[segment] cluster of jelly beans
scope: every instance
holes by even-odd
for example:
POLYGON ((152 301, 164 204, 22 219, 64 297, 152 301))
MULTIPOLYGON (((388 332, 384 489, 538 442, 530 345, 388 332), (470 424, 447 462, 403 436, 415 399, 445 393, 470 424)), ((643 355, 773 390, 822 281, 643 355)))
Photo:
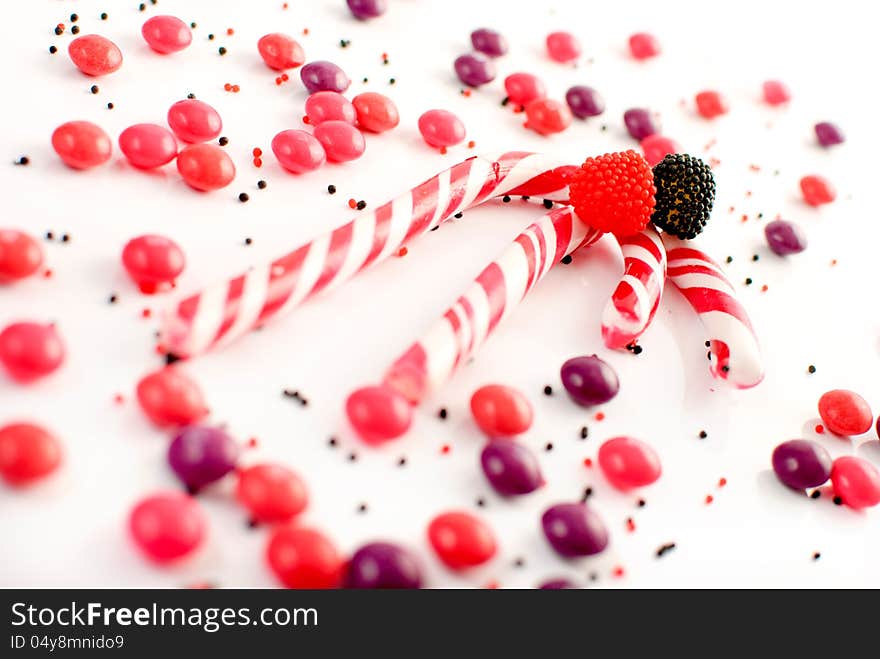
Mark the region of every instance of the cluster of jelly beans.
MULTIPOLYGON (((830 479, 835 501, 856 509, 868 508, 880 504, 880 471, 870 462, 855 456, 842 456, 832 461, 826 449, 816 442, 802 439, 795 439, 783 443, 776 447, 772 456, 773 469, 780 481, 790 488, 801 491, 822 486, 830 479)), ((831 390, 822 395, 818 403, 818 410, 824 425, 816 429, 822 432, 826 429, 838 436, 856 436, 869 431, 872 427, 873 415, 869 404, 857 393, 847 390, 831 390)), ((880 417, 876 431, 880 437, 880 417)))

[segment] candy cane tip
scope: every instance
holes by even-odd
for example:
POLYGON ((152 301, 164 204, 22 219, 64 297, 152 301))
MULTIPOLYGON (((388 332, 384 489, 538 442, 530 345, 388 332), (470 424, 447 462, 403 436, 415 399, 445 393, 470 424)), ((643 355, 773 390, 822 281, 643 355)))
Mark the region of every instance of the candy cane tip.
POLYGON ((414 412, 412 405, 403 395, 385 384, 362 387, 350 394, 346 402, 346 413, 350 423, 359 437, 367 444, 376 446, 404 435, 412 424, 414 412))

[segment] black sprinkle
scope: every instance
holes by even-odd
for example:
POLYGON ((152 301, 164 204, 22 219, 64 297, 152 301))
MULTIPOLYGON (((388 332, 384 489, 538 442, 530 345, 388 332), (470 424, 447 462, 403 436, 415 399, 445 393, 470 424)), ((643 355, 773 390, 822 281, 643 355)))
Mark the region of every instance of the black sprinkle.
POLYGON ((600 127, 600 130, 603 132, 607 131, 607 126, 606 124, 602 124, 600 127))
POLYGON ((66 243, 70 242, 70 238, 69 234, 66 234, 66 233, 61 236, 61 241, 62 243, 66 243))
POLYGON ((251 518, 247 521, 247 525, 249 529, 255 529, 259 527, 259 523, 256 519, 252 518, 251 518))
POLYGON ((666 543, 657 549, 656 556, 659 558, 663 556, 671 550, 675 549, 676 545, 675 543, 666 543))
POLYGON ((758 254, 754 254, 752 258, 753 261, 757 261, 759 260, 759 256, 758 254))
POLYGON ((723 365, 721 370, 725 373, 729 372, 730 368, 729 366, 725 365, 723 365))
POLYGON ((361 503, 358 507, 358 512, 360 513, 366 513, 368 508, 366 503, 361 503))
POLYGON ((639 499, 637 503, 638 507, 641 508, 645 507, 646 503, 647 502, 643 499, 639 499))
POLYGON ((54 239, 54 235, 52 231, 47 231, 45 234, 45 239, 50 241, 54 239))
POLYGON ((508 203, 511 201, 511 197, 508 195, 504 195, 502 198, 503 203, 508 203))
POLYGON ((762 212, 759 212, 757 215, 757 219, 762 219, 764 215, 762 212))
POLYGON ((351 462, 356 462, 357 460, 357 454, 355 453, 350 453, 348 456, 348 460, 351 462))
POLYGON ((836 505, 842 505, 843 502, 841 497, 837 496, 836 495, 833 499, 833 503, 836 505))
POLYGON ((392 85, 394 85, 396 83, 396 79, 394 78, 390 78, 389 80, 389 84, 392 85))
POLYGON ((267 184, 265 180, 259 180, 257 183, 257 187, 262 190, 266 188, 267 184))
POLYGON ((459 219, 460 219, 463 217, 463 213, 459 212, 454 215, 454 218, 459 219))
POLYGON ((632 349, 632 352, 636 355, 640 355, 643 351, 643 350, 642 346, 638 345, 634 345, 632 349))
POLYGON ((548 385, 544 387, 543 391, 545 395, 550 396, 553 394, 552 386, 548 385))
POLYGON ((95 94, 99 93, 99 87, 96 85, 92 85, 90 88, 90 92, 93 94, 95 94))
POLYGON ((807 369, 808 373, 812 374, 816 372, 816 368, 813 364, 809 365, 807 369))
POLYGON ((598 580, 598 574, 595 572, 591 572, 588 577, 591 582, 594 582, 598 580))
POLYGON ((247 202, 249 199, 249 194, 243 192, 239 194, 238 198, 240 202, 247 202))
POLYGON ((207 38, 209 39, 207 40, 212 40, 214 39, 214 35, 213 33, 209 33, 207 38))
POLYGON ((224 47, 222 46, 218 48, 218 53, 222 56, 226 54, 227 53, 227 49, 224 47))
POLYGON ((814 552, 813 556, 812 554, 812 559, 815 561, 819 560, 821 556, 821 553, 819 552, 814 552))
POLYGON ((528 195, 524 195, 521 197, 522 201, 528 201, 531 197, 528 195))
POLYGON ((520 557, 514 560, 514 567, 520 568, 524 566, 526 561, 522 558, 520 557))
POLYGON ((561 259, 561 263, 566 265, 572 263, 572 259, 573 260, 571 255, 566 255, 561 259))
MULTIPOLYGON (((337 447, 338 441, 335 437, 330 437, 328 440, 328 445, 333 448, 337 447)), ((286 396, 286 391, 285 394, 286 396)))
POLYGON ((350 40, 341 39, 339 43, 340 47, 342 48, 346 48, 351 44, 350 40))
POLYGON ((546 209, 552 209, 554 205, 554 203, 552 200, 544 199, 543 204, 546 209))
POLYGON ((197 23, 192 21, 190 25, 191 29, 196 29, 197 27, 197 23))
POLYGON ((733 262, 733 257, 732 256, 728 256, 726 257, 726 261, 728 264, 733 262))
POLYGON ((364 84, 368 83, 368 79, 369 78, 365 77, 364 76, 363 81, 364 84))
POLYGON ((109 102, 107 104, 107 109, 111 109, 111 110, 115 107, 114 104, 115 103, 109 102))
POLYGON ((221 136, 218 141, 219 146, 225 146, 227 145, 229 141, 227 137, 223 136, 221 136))
POLYGON ((245 237, 244 244, 247 246, 251 245, 253 241, 252 242, 252 238, 248 237, 246 239, 245 237))
POLYGON ((71 27, 71 33, 74 35, 78 34, 80 30, 79 26, 75 25, 71 27))
POLYGON ((435 231, 439 229, 439 225, 436 225, 430 229, 431 232, 435 231))
POLYGON ((699 433, 699 437, 700 439, 704 439, 708 437, 708 435, 706 431, 705 430, 701 430, 699 433))
POLYGON ((117 302, 118 298, 116 294, 111 294, 108 299, 109 304, 114 304, 117 302))
POLYGON ((748 277, 745 279, 745 283, 747 286, 752 284, 753 282, 752 278, 748 277))
POLYGON ((107 20, 108 16, 109 15, 105 12, 102 12, 100 16, 100 19, 103 20, 107 20))
POLYGON ((147 6, 143 3, 141 3, 138 8, 141 12, 145 11, 146 7, 147 6))
POLYGON ((593 493, 593 489, 590 487, 586 487, 583 493, 582 500, 582 501, 586 501, 591 497, 593 493))
POLYGON ((407 458, 405 457, 401 457, 398 461, 397 465, 400 467, 404 467, 407 463, 407 458))
POLYGON ((709 347, 711 346, 711 342, 709 340, 705 341, 705 347, 709 347))
POLYGON ((335 194, 337 190, 336 186, 331 184, 332 185, 328 185, 327 190, 330 195, 335 194))
POLYGON ((817 489, 810 494, 811 499, 819 499, 821 496, 821 491, 817 489))
POLYGON ((446 408, 441 408, 438 412, 438 417, 441 419, 445 420, 447 417, 447 412, 446 408))
POLYGON ((548 452, 553 450, 553 444, 552 442, 548 442, 545 446, 545 450, 548 451, 548 452))
POLYGON ((366 208, 367 204, 365 201, 361 200, 357 202, 356 206, 357 210, 362 210, 366 208))
POLYGON ((57 35, 61 35, 63 33, 63 29, 60 27, 55 26, 57 27, 54 29, 54 33, 57 35))
POLYGON ((50 54, 54 54, 57 53, 58 48, 54 45, 49 46, 49 50, 50 54))
POLYGON ((504 98, 501 102, 501 106, 503 107, 508 105, 510 101, 509 97, 504 97, 504 98))
POLYGON ((476 505, 479 507, 485 507, 486 502, 484 501, 486 500, 481 497, 476 500, 476 505))
POLYGON ((72 13, 70 16, 70 21, 74 23, 77 22, 79 17, 78 16, 76 13, 72 13))
POLYGON ((191 100, 196 98, 195 94, 193 93, 188 93, 187 96, 187 98, 191 100))
POLYGON ((170 365, 182 359, 181 357, 172 352, 165 353, 165 359, 166 365, 170 365))
POLYGON ((28 156, 21 156, 15 161, 14 162, 15 165, 25 166, 29 164, 30 160, 28 156))
POLYGON ((581 439, 587 439, 589 435, 589 430, 587 426, 583 426, 580 430, 580 435, 581 439))

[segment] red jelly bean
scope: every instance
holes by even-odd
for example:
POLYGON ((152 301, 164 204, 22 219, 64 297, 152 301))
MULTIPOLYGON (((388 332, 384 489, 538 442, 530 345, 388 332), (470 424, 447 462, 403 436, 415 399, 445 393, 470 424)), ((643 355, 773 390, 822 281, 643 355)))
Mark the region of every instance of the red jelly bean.
POLYGON ((356 120, 356 112, 353 104, 340 93, 333 91, 319 91, 309 96, 305 103, 305 110, 310 124, 316 126, 328 120, 336 120, 346 122, 353 125, 356 120))
POLYGON ((803 177, 800 181, 800 187, 805 201, 808 205, 816 207, 833 202, 836 198, 836 191, 830 182, 826 179, 822 177, 813 175, 803 177))
POLYGON ((356 96, 352 101, 357 117, 358 126, 363 130, 376 133, 381 133, 395 128, 399 123, 399 114, 396 106, 392 100, 386 96, 375 92, 366 92, 356 96))
POLYGON ((197 501, 189 495, 176 492, 161 492, 143 499, 132 509, 129 518, 129 530, 136 544, 147 557, 156 563, 163 564, 175 561, 189 555, 201 545, 207 533, 207 521, 197 501))
POLYGON ((290 525, 282 525, 273 529, 268 543, 267 554, 268 563, 279 580, 288 588, 303 589, 329 589, 339 587, 344 569, 344 561, 331 541, 321 533, 309 528, 290 525))
POLYGON ((546 89, 544 84, 540 79, 533 75, 528 73, 521 72, 512 74, 506 77, 504 81, 504 85, 507 96, 510 101, 515 104, 525 106, 534 100, 546 97, 546 89))
POLYGON ((305 484, 297 474, 286 467, 278 464, 258 464, 239 471, 236 497, 240 504, 246 508, 254 521, 264 523, 286 522, 302 512, 307 506, 308 496, 305 484))
POLYGON ((702 91, 696 95, 695 100, 698 113, 704 118, 711 119, 728 113, 728 106, 726 101, 717 91, 702 91))
POLYGON ((27 423, 15 423, 0 427, 0 475, 10 486, 25 486, 40 480, 55 471, 61 463, 62 455, 61 445, 53 435, 41 427, 27 423))
POLYGON ((764 100, 770 105, 780 105, 786 103, 790 100, 791 96, 790 92, 786 85, 780 81, 771 80, 764 82, 762 87, 764 100))
POLYGON ((122 262, 129 275, 145 294, 150 294, 172 287, 175 280, 185 268, 185 257, 181 248, 171 239, 157 235, 144 235, 130 240, 125 246, 122 253, 122 262))
POLYGON ((570 33, 561 31, 549 34, 546 39, 546 45, 550 58, 558 62, 565 63, 575 60, 581 55, 581 47, 579 41, 570 33))
POLYGON ((165 128, 155 124, 137 124, 127 128, 120 134, 118 142, 120 149, 131 164, 140 168, 149 169, 168 164, 177 154, 177 143, 172 133, 165 128))
POLYGON ((605 476, 614 487, 623 491, 648 485, 656 481, 661 476, 661 467, 659 459, 653 448, 644 442, 630 437, 615 437, 604 442, 598 451, 598 462, 605 476))
POLYGON ((831 473, 831 478, 834 494, 839 497, 845 504, 855 509, 861 509, 876 506, 880 501, 880 472, 870 463, 860 458, 852 456, 842 456, 833 462, 831 473))
POLYGON ((452 113, 445 110, 435 109, 423 113, 418 119, 418 128, 425 142, 431 146, 438 147, 447 147, 455 145, 465 140, 466 133, 464 125, 458 117, 452 113))
POLYGON ((642 60, 657 56, 661 50, 659 42, 654 35, 647 33, 636 33, 629 37, 629 48, 634 58, 642 60))
POLYGON ((231 159, 223 149, 215 145, 209 144, 194 144, 184 148, 177 156, 177 168, 186 183, 195 189, 202 191, 209 191, 219 189, 228 185, 235 178, 235 167, 231 159))
POLYGON ((662 161, 666 155, 680 152, 680 148, 676 142, 670 138, 655 133, 644 138, 640 143, 645 158, 652 167, 662 161))
POLYGON ((146 416, 156 425, 161 427, 172 426, 183 426, 196 423, 206 417, 209 411, 207 407, 200 387, 195 381, 173 366, 168 366, 145 376, 137 384, 136 393, 139 404, 146 416))
POLYGON ((314 136, 321 144, 329 160, 336 162, 347 162, 358 158, 365 152, 365 141, 362 133, 352 125, 344 121, 331 120, 323 122, 315 128, 314 136))
POLYGON ((21 383, 28 383, 50 374, 61 365, 65 357, 65 347, 54 325, 47 325, 31 322, 19 322, 8 325, 0 334, 0 361, 13 379, 21 383))
POLYGON ((542 98, 533 101, 526 106, 527 120, 524 127, 534 130, 543 136, 561 132, 567 128, 572 122, 572 115, 567 105, 554 99, 542 98))
POLYGON ((533 411, 530 402, 519 390, 503 385, 486 385, 477 390, 473 395, 470 402, 471 411, 477 424, 483 432, 491 438, 502 437, 510 437, 525 432, 531 427, 533 419, 533 411))
POLYGON ((854 392, 847 390, 833 390, 827 392, 819 399, 818 406, 819 413, 826 428, 836 434, 844 436, 858 435, 867 432, 871 427, 873 419, 871 408, 863 398, 854 392))
POLYGON ((442 562, 452 569, 457 570, 473 567, 486 563, 495 555, 497 548, 496 541, 490 527, 480 519, 466 512, 449 512, 437 516, 431 522, 428 528, 428 538, 435 552, 442 562))
POLYGON ((215 109, 206 103, 195 99, 186 99, 173 104, 167 113, 167 122, 176 136, 183 141, 191 143, 198 143, 212 140, 218 136, 222 129, 222 119, 215 109))
POLYGON ((304 131, 291 129, 280 132, 272 140, 271 147, 280 164, 287 170, 297 174, 317 169, 325 163, 326 159, 324 148, 314 136, 304 131))
POLYGON ((165 15, 161 15, 150 18, 143 24, 141 32, 143 37, 149 46, 155 51, 162 54, 168 54, 182 50, 189 46, 192 40, 192 34, 189 26, 177 17, 165 15))
POLYGON ((73 169, 87 169, 104 163, 111 158, 112 146, 109 136, 98 126, 88 121, 72 121, 63 124, 54 130, 52 137, 52 146, 64 163, 73 169))
POLYGON ((346 413, 351 424, 362 440, 369 444, 376 445, 403 435, 409 428, 412 422, 413 412, 411 405, 404 397, 391 388, 379 385, 364 387, 353 392, 346 401, 346 413))
POLYGON ((120 50, 113 42, 99 35, 92 34, 76 38, 69 45, 68 52, 72 61, 80 71, 91 76, 99 76, 114 72, 121 67, 123 58, 120 50))
POLYGON ((305 57, 302 47, 292 38, 282 33, 274 33, 263 36, 258 42, 258 50, 266 65, 275 70, 282 70, 295 68, 303 64, 305 57))
POLYGON ((0 229, 0 284, 10 283, 28 277, 37 271, 43 263, 43 251, 38 242, 31 236, 21 231, 13 229, 0 229))

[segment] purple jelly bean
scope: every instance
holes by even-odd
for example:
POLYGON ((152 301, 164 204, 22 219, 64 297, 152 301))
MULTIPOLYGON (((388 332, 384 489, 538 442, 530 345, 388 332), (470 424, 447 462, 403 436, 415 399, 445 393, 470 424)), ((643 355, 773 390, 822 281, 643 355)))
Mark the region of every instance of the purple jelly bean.
POLYGON ((235 468, 240 452, 238 444, 224 431, 216 427, 194 425, 182 428, 169 446, 167 457, 171 468, 185 485, 192 491, 196 491, 220 479, 235 468))
POLYGON ((549 579, 540 584, 539 589, 555 590, 570 589, 577 589, 577 585, 569 579, 563 578, 549 579))
POLYGON ((333 91, 342 93, 350 86, 350 80, 342 69, 335 64, 327 61, 314 61, 303 66, 300 71, 301 80, 310 94, 320 91, 333 91))
POLYGON ((595 89, 587 86, 574 86, 569 89, 566 94, 566 101, 573 115, 581 119, 589 117, 601 115, 605 109, 605 101, 595 89))
POLYGON ((361 20, 366 20, 377 17, 385 13, 387 9, 387 4, 386 0, 347 0, 347 4, 354 17, 361 20))
POLYGON ((765 236, 769 246, 774 253, 781 256, 803 252, 807 245, 807 241, 803 232, 796 224, 783 220, 775 220, 765 225, 765 236))
POLYGON ((624 122, 629 133, 633 138, 639 141, 658 132, 658 128, 651 114, 647 109, 639 108, 633 108, 628 110, 624 114, 624 122))
POLYGON ((471 34, 471 42, 475 50, 491 57, 498 57, 508 53, 508 43, 505 37, 497 31, 485 28, 475 30, 471 34))
POLYGON ((373 542, 363 546, 356 551, 349 562, 343 587, 355 589, 418 589, 422 587, 422 576, 420 564, 411 552, 396 544, 385 542, 373 542))
POLYGON ((823 485, 831 477, 832 460, 828 452, 820 445, 809 440, 797 439, 784 442, 776 447, 772 455, 772 463, 773 469, 780 481, 788 487, 798 490, 802 490, 823 485))
POLYGON ((484 448, 481 454, 481 463, 483 471, 493 488, 503 496, 523 495, 534 491, 542 486, 544 482, 537 459, 532 451, 525 446, 510 440, 497 440, 488 443, 484 448))
POLYGON ((562 383, 571 398, 578 404, 585 407, 598 405, 607 402, 616 396, 619 390, 619 382, 617 374, 611 366, 596 356, 597 355, 576 357, 568 360, 562 365, 560 372, 562 383))
POLYGON ((473 87, 477 87, 492 81, 496 75, 494 63, 482 54, 466 54, 457 58, 454 63, 454 67, 457 75, 461 81, 465 84, 473 87))
POLYGON ((826 147, 837 145, 844 142, 845 138, 841 130, 835 124, 828 122, 820 122, 815 125, 814 129, 818 140, 821 146, 826 147))
POLYGON ((556 552, 564 557, 576 557, 593 555, 601 552, 607 547, 609 540, 607 529, 598 515, 584 503, 565 503, 555 505, 545 511, 541 520, 544 533, 548 541, 556 552))

